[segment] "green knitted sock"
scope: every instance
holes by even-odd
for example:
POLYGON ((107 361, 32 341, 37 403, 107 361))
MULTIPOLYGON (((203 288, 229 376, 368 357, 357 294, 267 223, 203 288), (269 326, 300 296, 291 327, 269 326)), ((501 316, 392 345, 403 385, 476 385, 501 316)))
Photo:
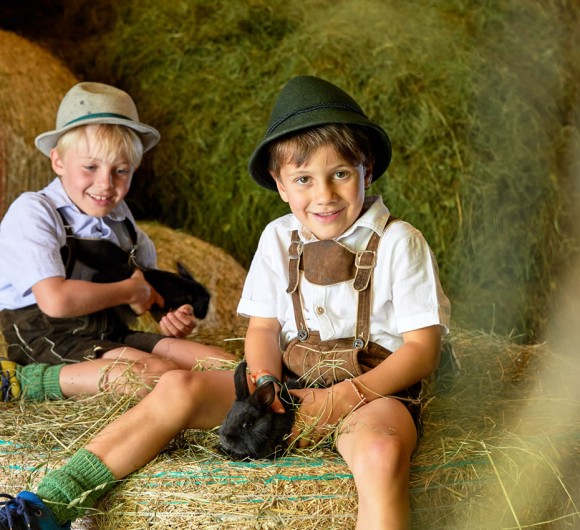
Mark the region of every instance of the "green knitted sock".
POLYGON ((116 480, 111 471, 97 456, 85 449, 79 449, 68 462, 58 469, 48 472, 39 485, 37 494, 48 506, 58 524, 63 524, 68 521, 72 521, 84 515, 87 509, 93 506, 99 498, 115 485, 116 480))
POLYGON ((63 399, 64 397, 60 388, 59 379, 61 369, 65 365, 51 365, 39 363, 34 363, 24 366, 18 366, 16 376, 21 386, 23 399, 27 401, 41 401, 63 399))

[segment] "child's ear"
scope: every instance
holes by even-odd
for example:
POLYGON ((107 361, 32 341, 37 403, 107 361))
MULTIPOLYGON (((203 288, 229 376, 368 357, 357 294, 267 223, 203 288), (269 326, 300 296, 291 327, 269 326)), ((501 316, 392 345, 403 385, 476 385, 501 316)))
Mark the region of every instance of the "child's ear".
POLYGON ((280 196, 284 202, 288 203, 288 197, 284 186, 280 178, 277 176, 271 173, 271 175, 275 182, 280 196))
POLYGON ((373 167, 371 166, 365 168, 364 183, 365 190, 369 188, 372 182, 373 174, 373 167))
POLYGON ((50 156, 52 168, 55 173, 61 177, 64 172, 64 167, 63 160, 55 147, 50 152, 50 156))

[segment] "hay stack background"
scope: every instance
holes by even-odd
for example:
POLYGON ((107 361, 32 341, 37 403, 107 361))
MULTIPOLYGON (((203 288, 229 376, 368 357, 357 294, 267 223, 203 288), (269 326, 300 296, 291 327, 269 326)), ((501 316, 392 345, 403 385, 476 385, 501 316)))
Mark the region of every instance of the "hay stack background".
POLYGON ((34 139, 39 133, 54 129, 57 109, 63 96, 77 81, 72 72, 48 50, 13 33, 0 29, 0 219, 5 212, 10 203, 23 191, 40 189, 49 183, 53 176, 48 158, 39 152, 34 145, 34 139))
MULTIPOLYGON (((509 337, 455 330, 451 339, 462 367, 458 376, 430 380, 425 397, 425 432, 414 461, 410 480, 414 530, 458 530, 502 528, 572 528, 580 526, 580 419, 575 356, 553 351, 545 345, 520 346, 509 337)), ((216 432, 192 431, 176 439, 168 449, 103 499, 90 519, 97 530, 188 529, 193 528, 272 529, 347 529, 353 526, 357 498, 350 473, 344 463, 326 447, 300 451, 277 461, 230 462, 212 449, 217 441, 216 432)), ((67 401, 38 404, 7 404, 3 408, 0 442, 0 489, 11 493, 34 488, 47 470, 58 466, 97 431, 131 404, 130 400, 102 395, 77 402, 67 401)), ((204 338, 218 344, 232 335, 213 332, 204 338)))
POLYGON ((552 296, 560 289, 559 272, 580 245, 572 231, 580 153, 578 78, 580 74, 580 4, 555 0, 506 0, 490 3, 375 0, 253 1, 216 1, 209 8, 205 0, 182 2, 97 0, 93 3, 61 0, 62 11, 54 11, 53 24, 46 23, 47 11, 39 23, 19 24, 65 60, 80 77, 117 84, 134 95, 143 119, 159 128, 163 139, 146 161, 155 177, 135 189, 137 214, 184 230, 227 251, 247 268, 261 231, 268 220, 288 210, 275 194, 259 189, 247 175, 246 160, 263 134, 272 103, 281 86, 293 75, 312 74, 327 78, 350 91, 373 118, 385 126, 393 140, 394 158, 386 176, 373 185, 373 191, 383 194, 396 216, 409 220, 425 233, 439 261, 443 284, 454 304, 454 318, 468 329, 490 329, 505 335, 514 329, 530 341, 540 336, 552 309, 552 296))

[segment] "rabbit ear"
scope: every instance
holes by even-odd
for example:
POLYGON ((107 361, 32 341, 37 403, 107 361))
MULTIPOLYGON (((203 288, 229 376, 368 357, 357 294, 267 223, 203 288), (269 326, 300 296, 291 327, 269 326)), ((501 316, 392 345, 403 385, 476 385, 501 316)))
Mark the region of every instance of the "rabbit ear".
POLYGON ((178 261, 176 264, 178 275, 184 278, 193 280, 194 279, 192 275, 183 263, 178 261))
POLYGON ((274 400, 276 395, 274 383, 270 382, 256 389, 255 393, 255 397, 257 401, 260 406, 269 406, 274 400))
POLYGON ((247 363, 244 359, 244 361, 240 362, 236 368, 234 374, 235 392, 236 396, 236 400, 241 401, 246 400, 249 395, 249 391, 246 374, 247 363))

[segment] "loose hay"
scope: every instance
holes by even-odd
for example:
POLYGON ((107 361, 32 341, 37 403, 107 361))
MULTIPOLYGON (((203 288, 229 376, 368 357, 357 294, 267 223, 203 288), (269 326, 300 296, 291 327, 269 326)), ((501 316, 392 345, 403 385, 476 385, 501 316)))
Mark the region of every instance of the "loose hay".
MULTIPOLYGON (((576 408, 578 403, 569 387, 570 375, 577 380, 577 372, 571 360, 544 345, 520 346, 513 338, 456 330, 451 338, 462 369, 456 377, 432 379, 426 387, 425 433, 413 462, 411 481, 413 529, 565 528, 580 525, 580 472, 577 456, 580 449, 580 414, 574 414, 571 421, 561 422, 558 413, 572 402, 576 408), (545 376, 555 364, 560 368, 560 385, 549 385, 545 376)), ((89 519, 101 530, 157 528, 187 529, 192 528, 300 528, 353 528, 356 509, 356 494, 349 470, 337 454, 326 448, 299 451, 277 461, 231 462, 213 450, 218 438, 216 432, 190 431, 176 439, 160 456, 109 493, 89 519)), ((3 408, 0 459, 2 489, 14 493, 25 487, 34 488, 47 469, 57 466, 107 422, 131 405, 129 399, 102 395, 77 402, 69 401, 38 404, 9 404, 3 408)), ((240 336, 211 332, 203 339, 221 344, 223 339, 240 336)), ((242 341, 231 341, 229 347, 241 354, 242 341)))

